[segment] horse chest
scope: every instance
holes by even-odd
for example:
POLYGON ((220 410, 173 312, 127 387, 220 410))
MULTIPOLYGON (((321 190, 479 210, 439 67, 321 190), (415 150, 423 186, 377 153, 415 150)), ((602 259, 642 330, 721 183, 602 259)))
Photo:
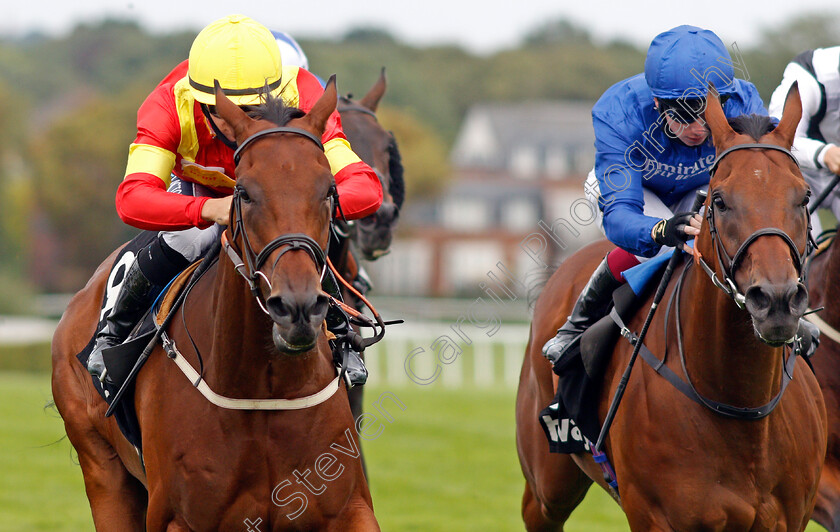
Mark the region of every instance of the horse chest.
POLYGON ((614 438, 612 445, 615 466, 625 508, 630 517, 634 507, 643 508, 658 507, 665 529, 688 530, 738 530, 753 531, 776 530, 779 523, 787 523, 788 529, 798 529, 799 523, 809 511, 820 468, 818 441, 802 436, 818 425, 818 419, 811 420, 804 408, 795 415, 784 404, 773 414, 776 418, 755 422, 729 420, 701 410, 694 411, 689 402, 680 415, 666 417, 661 405, 679 405, 680 397, 660 397, 646 401, 634 396, 635 390, 629 397, 636 407, 622 420, 627 436, 614 438), (667 419, 667 431, 663 419, 667 419))
MULTIPOLYGON (((178 501, 173 511, 200 530, 203 524, 242 523, 244 519, 271 525, 268 529, 316 529, 340 513, 354 493, 360 489, 361 455, 355 432, 345 427, 320 428, 330 426, 315 410, 306 412, 289 412, 276 415, 230 412, 210 421, 205 415, 182 418, 181 434, 194 434, 190 439, 175 435, 162 446, 169 454, 162 462, 150 464, 150 488, 173 494, 178 501), (199 426, 201 437, 195 436, 199 426)), ((149 457, 155 463, 158 457, 149 457)))

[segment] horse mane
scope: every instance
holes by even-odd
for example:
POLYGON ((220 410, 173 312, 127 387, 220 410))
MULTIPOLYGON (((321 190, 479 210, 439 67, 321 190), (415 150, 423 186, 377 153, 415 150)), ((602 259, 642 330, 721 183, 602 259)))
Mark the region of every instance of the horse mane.
POLYGON ((404 169, 401 161, 401 157, 396 140, 392 134, 388 145, 389 163, 389 172, 390 176, 389 191, 396 206, 401 209, 404 201, 405 195, 404 169))
POLYGON ((771 117, 764 115, 751 114, 749 115, 742 115, 729 120, 729 124, 736 133, 748 135, 757 141, 764 135, 774 130, 776 126, 771 117))
POLYGON ((287 105, 281 97, 275 96, 266 90, 262 95, 262 103, 256 106, 249 108, 248 113, 251 118, 259 120, 265 120, 273 123, 278 126, 284 126, 293 119, 303 117, 306 113, 296 107, 287 105))

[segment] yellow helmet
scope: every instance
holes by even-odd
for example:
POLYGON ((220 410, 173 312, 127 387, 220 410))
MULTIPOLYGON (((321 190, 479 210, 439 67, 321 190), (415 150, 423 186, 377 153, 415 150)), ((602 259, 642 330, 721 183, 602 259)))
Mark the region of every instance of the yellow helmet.
POLYGON ((260 96, 267 86, 271 94, 278 95, 281 90, 281 61, 279 48, 274 37, 266 27, 243 15, 230 15, 214 22, 206 27, 197 35, 190 50, 188 75, 190 87, 196 101, 211 105, 215 105, 214 80, 218 80, 225 94, 238 106, 260 104, 260 96))

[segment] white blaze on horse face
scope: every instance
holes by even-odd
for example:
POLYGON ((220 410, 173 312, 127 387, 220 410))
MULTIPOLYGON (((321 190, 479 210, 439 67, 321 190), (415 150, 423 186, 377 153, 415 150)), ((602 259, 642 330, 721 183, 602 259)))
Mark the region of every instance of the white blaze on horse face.
POLYGON ((754 171, 754 175, 760 180, 762 179, 762 171, 759 169, 755 169, 754 171))

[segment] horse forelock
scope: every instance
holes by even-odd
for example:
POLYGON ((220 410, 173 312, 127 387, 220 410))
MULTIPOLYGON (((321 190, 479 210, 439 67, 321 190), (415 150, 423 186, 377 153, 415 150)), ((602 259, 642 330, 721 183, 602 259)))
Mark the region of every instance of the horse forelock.
POLYGON ((268 93, 264 93, 262 103, 250 109, 249 114, 253 119, 264 120, 271 122, 278 126, 284 126, 294 119, 304 117, 306 113, 296 107, 287 105, 283 99, 268 93))
POLYGON ((758 141, 766 134, 774 130, 776 126, 770 116, 751 114, 749 115, 742 115, 729 120, 730 127, 737 133, 750 136, 753 140, 758 141))

